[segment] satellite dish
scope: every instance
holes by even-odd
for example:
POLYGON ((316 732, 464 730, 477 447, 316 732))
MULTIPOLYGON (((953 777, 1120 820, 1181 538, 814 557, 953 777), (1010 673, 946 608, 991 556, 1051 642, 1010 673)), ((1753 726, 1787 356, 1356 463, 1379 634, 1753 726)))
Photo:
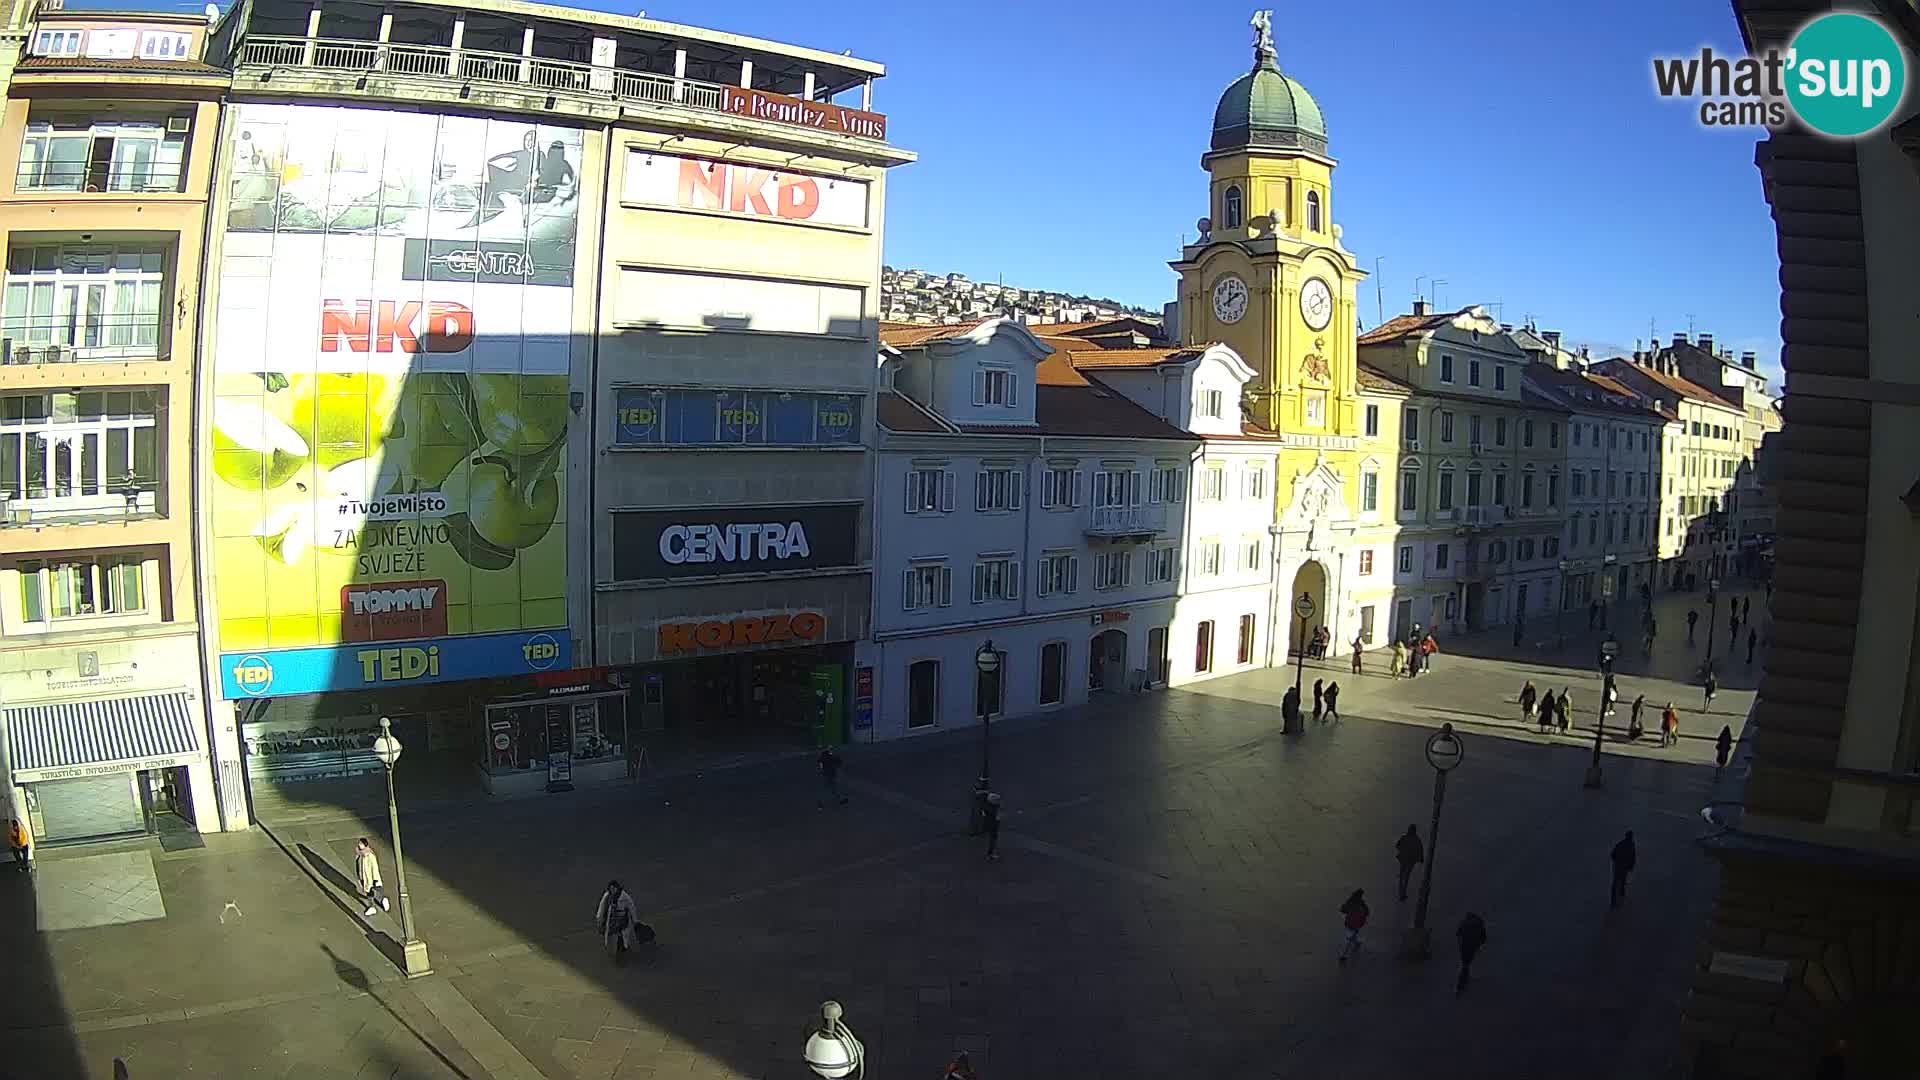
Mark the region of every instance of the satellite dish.
POLYGON ((206 20, 211 24, 218 20, 220 12, 218 5, 213 3, 207 3, 203 9, 206 20))

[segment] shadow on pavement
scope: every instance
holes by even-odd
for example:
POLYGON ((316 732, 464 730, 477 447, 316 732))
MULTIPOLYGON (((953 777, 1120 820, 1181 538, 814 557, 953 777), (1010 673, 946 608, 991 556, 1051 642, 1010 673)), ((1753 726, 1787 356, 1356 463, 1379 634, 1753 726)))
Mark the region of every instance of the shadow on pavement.
POLYGON ((6 1007, 0 1013, 0 1080, 39 1080, 56 1077, 83 1077, 89 1075, 71 1028, 60 979, 47 946, 48 933, 39 930, 39 904, 33 874, 18 871, 10 859, 0 871, 0 927, 4 927, 4 968, 8 991, 6 1007))
POLYGON ((410 1021, 391 1005, 383 995, 375 990, 373 982, 359 966, 338 956, 323 942, 319 947, 333 963, 335 974, 344 985, 376 1002, 397 1023, 415 1039, 455 1076, 461 1080, 469 1080, 469 1074, 463 1070, 410 1021))

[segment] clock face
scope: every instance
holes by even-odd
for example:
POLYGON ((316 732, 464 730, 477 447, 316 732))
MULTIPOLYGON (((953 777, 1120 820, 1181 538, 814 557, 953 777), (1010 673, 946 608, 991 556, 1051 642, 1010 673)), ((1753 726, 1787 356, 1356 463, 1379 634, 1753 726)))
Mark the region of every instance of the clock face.
POLYGON ((1246 313, 1250 292, 1242 279, 1230 274, 1219 279, 1213 290, 1213 308, 1215 316, 1222 322, 1228 324, 1238 323, 1246 313))
POLYGON ((1317 331, 1325 328, 1331 319, 1333 307, 1333 303, 1329 287, 1325 281, 1319 278, 1311 278, 1303 286, 1300 295, 1300 301, 1302 316, 1310 328, 1317 331))

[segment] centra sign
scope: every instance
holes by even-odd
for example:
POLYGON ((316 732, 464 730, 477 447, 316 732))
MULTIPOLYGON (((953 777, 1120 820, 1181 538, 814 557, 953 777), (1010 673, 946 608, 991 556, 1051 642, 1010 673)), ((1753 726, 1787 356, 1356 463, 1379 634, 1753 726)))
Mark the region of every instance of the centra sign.
POLYGON ((614 580, 630 581, 828 569, 857 565, 859 504, 843 504, 619 511, 612 513, 612 567, 614 580))

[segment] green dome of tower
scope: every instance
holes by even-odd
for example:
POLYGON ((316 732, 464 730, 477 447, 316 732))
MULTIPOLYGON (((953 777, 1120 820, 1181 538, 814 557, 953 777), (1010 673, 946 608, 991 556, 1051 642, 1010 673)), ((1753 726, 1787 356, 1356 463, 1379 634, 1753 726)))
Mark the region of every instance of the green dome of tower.
POLYGON ((1253 69, 1226 88, 1215 111, 1211 146, 1215 152, 1251 148, 1297 149, 1321 155, 1328 153, 1325 120, 1318 104, 1300 83, 1281 72, 1269 41, 1263 39, 1256 46, 1256 60, 1253 69))

